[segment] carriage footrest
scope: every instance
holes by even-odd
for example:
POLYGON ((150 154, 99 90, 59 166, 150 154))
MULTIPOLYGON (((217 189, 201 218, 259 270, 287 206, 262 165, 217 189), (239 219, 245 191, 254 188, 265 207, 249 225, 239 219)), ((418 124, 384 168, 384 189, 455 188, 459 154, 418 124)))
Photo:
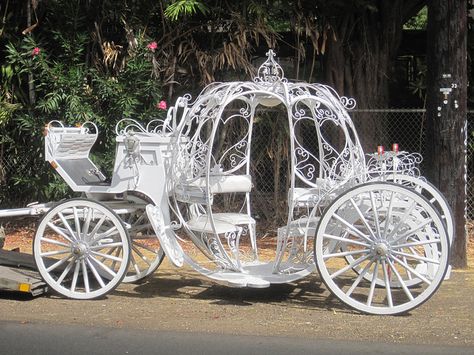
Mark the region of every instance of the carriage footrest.
POLYGON ((270 282, 254 276, 246 274, 236 272, 222 271, 214 272, 205 275, 221 284, 232 287, 237 287, 241 288, 245 287, 254 288, 266 288, 270 286, 270 282))

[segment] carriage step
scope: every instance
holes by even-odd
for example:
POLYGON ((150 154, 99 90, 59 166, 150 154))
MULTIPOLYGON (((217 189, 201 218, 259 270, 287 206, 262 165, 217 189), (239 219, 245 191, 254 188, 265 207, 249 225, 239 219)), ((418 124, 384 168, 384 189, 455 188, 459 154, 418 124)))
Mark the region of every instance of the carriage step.
POLYGON ((236 225, 249 224, 255 224, 255 220, 251 217, 246 214, 238 213, 216 213, 212 215, 213 223, 212 222, 210 216, 206 214, 201 215, 187 222, 187 226, 192 230, 196 232, 207 233, 213 233, 222 234, 239 231, 236 225))
POLYGON ((247 287, 252 288, 266 288, 270 286, 270 282, 260 278, 250 275, 236 272, 224 271, 213 272, 205 275, 219 283, 227 286, 241 288, 247 287))

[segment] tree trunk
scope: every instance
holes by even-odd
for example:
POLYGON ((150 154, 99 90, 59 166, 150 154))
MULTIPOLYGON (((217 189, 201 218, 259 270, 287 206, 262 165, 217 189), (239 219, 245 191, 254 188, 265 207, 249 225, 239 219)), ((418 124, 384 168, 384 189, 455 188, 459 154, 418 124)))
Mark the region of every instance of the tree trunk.
MULTIPOLYGON (((351 96, 355 98, 360 109, 383 108, 388 106, 388 91, 389 83, 392 78, 393 66, 401 40, 403 27, 407 14, 404 8, 404 1, 398 0, 380 2, 377 11, 369 8, 359 12, 348 11, 332 26, 336 39, 329 41, 323 63, 325 80, 329 85, 333 86, 340 95, 351 96)), ((381 142, 379 132, 384 129, 380 125, 380 121, 373 115, 358 114, 354 121, 365 152, 371 152, 376 150, 377 145, 392 142, 381 142)))
POLYGON ((439 187, 447 199, 454 213, 455 237, 451 253, 451 263, 456 267, 467 267, 467 241, 465 228, 466 170, 466 147, 467 73, 467 2, 458 0, 431 0, 428 6, 427 93, 427 142, 433 142, 427 146, 427 166, 430 167, 429 176, 434 184, 439 187))

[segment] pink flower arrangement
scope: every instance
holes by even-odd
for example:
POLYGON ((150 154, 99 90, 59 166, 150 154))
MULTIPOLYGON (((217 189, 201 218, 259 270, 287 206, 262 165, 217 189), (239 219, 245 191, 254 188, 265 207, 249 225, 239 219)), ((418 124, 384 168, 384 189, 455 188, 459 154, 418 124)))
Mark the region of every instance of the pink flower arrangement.
POLYGON ((40 54, 41 50, 39 47, 35 47, 32 51, 31 55, 33 56, 31 57, 35 57, 40 54))
POLYGON ((153 41, 154 42, 150 42, 147 46, 147 48, 153 52, 157 49, 158 45, 157 47, 157 42, 153 41))
POLYGON ((157 108, 162 110, 166 110, 167 109, 167 105, 166 101, 163 100, 158 103, 156 105, 157 108))

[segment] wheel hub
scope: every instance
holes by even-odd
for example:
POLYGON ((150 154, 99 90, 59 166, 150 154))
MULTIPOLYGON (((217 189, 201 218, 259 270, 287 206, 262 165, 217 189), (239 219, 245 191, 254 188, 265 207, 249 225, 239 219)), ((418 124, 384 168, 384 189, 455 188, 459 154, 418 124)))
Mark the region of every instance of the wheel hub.
POLYGON ((78 258, 84 257, 88 252, 89 250, 88 246, 84 243, 79 242, 72 247, 72 254, 78 258))
POLYGON ((381 243, 377 243, 374 248, 374 253, 375 251, 376 256, 381 257, 386 257, 389 252, 389 248, 387 244, 383 242, 379 242, 381 243))

